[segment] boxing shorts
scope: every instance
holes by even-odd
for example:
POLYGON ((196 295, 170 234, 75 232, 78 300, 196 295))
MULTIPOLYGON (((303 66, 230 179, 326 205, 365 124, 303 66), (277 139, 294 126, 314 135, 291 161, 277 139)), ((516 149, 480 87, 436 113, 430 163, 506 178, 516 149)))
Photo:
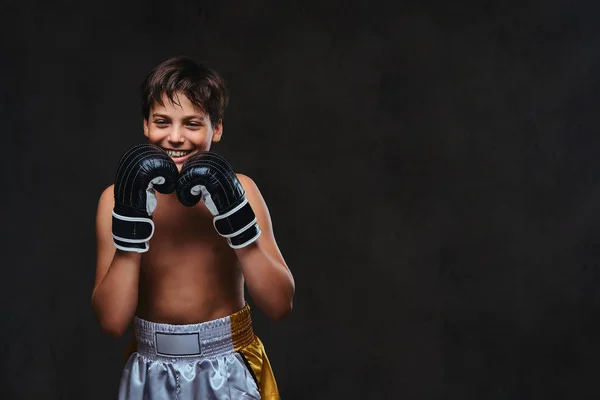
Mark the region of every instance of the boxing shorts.
POLYGON ((134 339, 122 374, 118 394, 118 400, 164 400, 168 399, 187 400, 230 399, 280 399, 276 382, 267 356, 263 344, 253 331, 249 305, 246 304, 243 309, 227 317, 197 324, 175 325, 147 321, 135 316, 134 321, 134 339))

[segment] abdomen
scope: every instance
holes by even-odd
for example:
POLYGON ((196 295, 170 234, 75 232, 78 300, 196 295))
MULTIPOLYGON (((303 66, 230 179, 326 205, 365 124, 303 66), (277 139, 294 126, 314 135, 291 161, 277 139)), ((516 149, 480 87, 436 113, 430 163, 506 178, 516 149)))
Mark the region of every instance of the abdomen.
POLYGON ((244 305, 243 279, 236 256, 223 239, 211 230, 207 229, 201 230, 199 224, 189 225, 190 221, 172 227, 159 219, 156 223, 156 232, 150 244, 150 250, 142 256, 137 315, 150 321, 177 324, 197 323, 226 316, 241 309, 244 305))

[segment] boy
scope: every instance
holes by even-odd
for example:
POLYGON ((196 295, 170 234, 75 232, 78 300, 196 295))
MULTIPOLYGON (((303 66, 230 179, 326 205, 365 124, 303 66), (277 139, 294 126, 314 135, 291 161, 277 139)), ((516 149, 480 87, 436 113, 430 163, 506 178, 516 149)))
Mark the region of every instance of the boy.
POLYGON ((184 57, 175 57, 155 67, 143 82, 141 89, 144 134, 148 141, 129 150, 120 161, 114 183, 100 195, 96 218, 97 242, 96 279, 92 295, 92 304, 104 332, 116 337, 122 336, 132 321, 136 341, 122 373, 118 399, 226 399, 249 398, 279 399, 278 389, 268 359, 260 339, 253 333, 249 307, 244 298, 244 283, 255 303, 270 319, 278 320, 291 312, 295 287, 293 277, 276 243, 267 207, 255 183, 247 175, 235 174, 223 158, 209 151, 212 143, 220 141, 223 131, 223 115, 228 100, 224 82, 216 72, 184 57))

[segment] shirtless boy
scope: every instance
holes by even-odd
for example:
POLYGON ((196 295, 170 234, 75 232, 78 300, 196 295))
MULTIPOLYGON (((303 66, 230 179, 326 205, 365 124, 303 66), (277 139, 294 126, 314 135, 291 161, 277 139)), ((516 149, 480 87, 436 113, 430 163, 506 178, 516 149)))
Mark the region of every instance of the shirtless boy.
POLYGON ((295 288, 293 277, 276 243, 267 206, 257 186, 250 177, 234 173, 227 161, 210 150, 212 143, 220 142, 223 132, 223 116, 228 100, 224 81, 216 72, 185 57, 175 57, 162 63, 152 70, 141 86, 144 142, 127 151, 116 168, 115 182, 100 195, 96 219, 97 241, 96 279, 92 295, 92 304, 103 332, 115 337, 122 336, 132 323, 135 337, 134 346, 124 368, 118 393, 119 399, 229 399, 248 398, 279 399, 277 385, 262 343, 253 331, 249 307, 244 297, 244 284, 255 304, 269 319, 278 320, 291 313, 295 288))

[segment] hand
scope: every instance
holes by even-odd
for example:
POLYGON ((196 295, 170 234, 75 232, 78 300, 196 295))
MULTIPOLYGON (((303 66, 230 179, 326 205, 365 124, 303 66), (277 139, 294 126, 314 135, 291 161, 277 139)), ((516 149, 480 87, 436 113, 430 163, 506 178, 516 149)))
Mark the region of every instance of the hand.
POLYGON ((131 252, 143 253, 149 250, 149 242, 154 232, 152 217, 157 205, 157 201, 155 191, 165 194, 171 193, 175 190, 178 174, 177 167, 171 158, 160 147, 150 144, 140 144, 128 150, 122 157, 118 166, 115 179, 114 192, 115 205, 113 211, 112 231, 115 247, 120 250, 131 252))
POLYGON ((183 164, 176 188, 177 196, 182 204, 189 207, 196 205, 201 199, 214 217, 213 222, 216 231, 222 236, 226 238, 230 247, 236 249, 245 247, 257 240, 261 232, 258 226, 256 216, 245 196, 245 192, 234 171, 223 157, 211 152, 201 152, 193 155, 183 164))

